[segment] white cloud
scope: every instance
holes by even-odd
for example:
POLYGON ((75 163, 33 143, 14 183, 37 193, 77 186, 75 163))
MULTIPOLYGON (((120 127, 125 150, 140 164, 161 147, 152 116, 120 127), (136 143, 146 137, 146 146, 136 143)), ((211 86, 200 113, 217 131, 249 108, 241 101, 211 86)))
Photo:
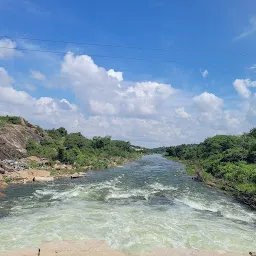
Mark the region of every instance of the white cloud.
POLYGON ((8 75, 8 73, 5 68, 1 67, 0 68, 0 87, 9 87, 14 81, 14 79, 8 75))
POLYGON ((123 73, 121 72, 117 72, 112 69, 111 69, 107 72, 109 76, 113 77, 118 79, 118 81, 122 81, 123 79, 123 73))
POLYGON ((33 85, 29 84, 24 84, 22 85, 21 86, 21 87, 30 91, 35 91, 36 89, 37 88, 33 85))
POLYGON ((204 70, 202 71, 201 69, 201 73, 204 78, 206 78, 209 74, 208 70, 204 70))
POLYGON ((205 92, 195 97, 194 96, 193 100, 197 107, 203 112, 212 112, 220 109, 223 105, 223 100, 220 98, 211 93, 205 92))
POLYGON ((16 43, 10 39, 4 38, 5 39, 0 39, 0 60, 3 59, 9 59, 16 56, 21 56, 22 54, 21 52, 15 49, 16 47, 16 43))
POLYGON ((249 25, 246 29, 245 28, 243 32, 234 38, 234 40, 239 40, 247 37, 255 33, 256 31, 256 17, 251 17, 249 21, 249 25))
POLYGON ((136 82, 138 83, 123 81, 122 72, 117 72, 112 69, 108 71, 101 67, 97 66, 89 56, 83 55, 74 56, 73 54, 69 53, 64 57, 64 61, 62 62, 61 71, 64 79, 68 81, 70 86, 81 103, 94 114, 106 114, 115 115, 117 114, 133 116, 144 115, 152 115, 157 114, 157 110, 163 100, 165 100, 173 94, 177 92, 171 85, 148 81, 149 82, 136 82))
POLYGON ((93 112, 97 114, 108 114, 112 115, 117 113, 115 107, 111 104, 107 102, 100 102, 96 100, 91 100, 90 101, 89 100, 90 106, 93 112))
POLYGON ((31 120, 41 121, 45 124, 47 123, 54 124, 58 124, 59 121, 67 119, 74 115, 75 116, 79 115, 76 105, 70 103, 65 99, 60 100, 47 97, 42 97, 38 99, 33 97, 24 91, 17 90, 13 87, 14 83, 14 79, 10 77, 5 69, 0 67, 0 95, 1 99, 0 104, 0 114, 4 115, 9 114, 23 116, 31 120))
MULTIPOLYGON (((170 84, 161 83, 150 81, 127 81, 123 79, 123 74, 113 69, 108 70, 97 65, 89 55, 75 55, 70 53, 65 56, 61 63, 60 73, 54 75, 62 79, 48 82, 58 85, 58 89, 63 90, 62 86, 69 90, 76 98, 75 104, 70 103, 67 99, 57 99, 50 97, 43 97, 35 98, 27 92, 15 89, 17 85, 4 68, 0 68, 0 92, 1 96, 0 107, 0 114, 7 114, 22 115, 27 119, 46 128, 65 126, 70 132, 81 131, 85 136, 110 135, 117 139, 129 140, 135 144, 150 146, 156 146, 197 142, 201 141, 206 137, 219 133, 236 133, 248 130, 249 124, 249 119, 253 119, 254 111, 253 102, 240 111, 235 111, 231 109, 225 109, 224 100, 211 93, 204 92, 196 96, 184 91, 178 90, 170 84), (248 118, 245 118, 247 112, 248 118)), ((244 80, 248 88, 256 85, 254 81, 244 80)))
POLYGON ((256 64, 253 65, 247 69, 251 70, 256 70, 256 64))
POLYGON ((236 79, 233 83, 233 85, 240 96, 244 98, 249 98, 251 95, 251 91, 247 88, 250 87, 256 87, 256 81, 252 81, 249 79, 236 79))
POLYGON ((45 74, 44 76, 40 71, 33 70, 30 70, 30 77, 34 79, 42 81, 46 80, 45 74))
POLYGON ((189 118, 190 116, 184 109, 184 107, 179 108, 175 109, 175 114, 176 112, 177 116, 184 118, 189 118))

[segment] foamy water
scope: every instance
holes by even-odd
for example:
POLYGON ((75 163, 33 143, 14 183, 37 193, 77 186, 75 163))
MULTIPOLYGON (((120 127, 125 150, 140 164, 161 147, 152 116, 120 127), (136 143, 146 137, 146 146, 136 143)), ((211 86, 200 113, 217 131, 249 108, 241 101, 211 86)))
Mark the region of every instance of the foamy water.
POLYGON ((16 248, 39 246, 42 241, 80 239, 102 239, 107 241, 112 247, 131 252, 141 252, 157 247, 171 247, 209 249, 219 249, 241 251, 255 250, 256 244, 256 213, 236 202, 232 198, 192 180, 183 173, 179 164, 168 161, 159 156, 146 156, 141 160, 116 169, 99 172, 92 172, 86 179, 74 180, 62 180, 54 183, 18 185, 9 187, 7 191, 9 199, 0 201, 0 251, 16 248))

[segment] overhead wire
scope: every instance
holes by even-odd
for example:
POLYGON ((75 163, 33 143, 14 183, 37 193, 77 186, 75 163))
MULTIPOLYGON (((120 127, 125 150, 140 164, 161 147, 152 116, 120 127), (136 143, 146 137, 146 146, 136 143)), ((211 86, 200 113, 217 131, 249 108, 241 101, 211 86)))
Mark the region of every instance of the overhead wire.
POLYGON ((109 44, 93 43, 83 42, 73 41, 57 40, 47 39, 28 37, 17 37, 2 35, 0 35, 0 38, 17 39, 23 40, 38 41, 45 42, 58 43, 83 45, 94 46, 105 47, 122 48, 126 48, 142 50, 147 50, 162 51, 166 51, 170 49, 165 48, 150 48, 132 45, 123 45, 109 44))
MULTIPOLYGON (((146 61, 154 61, 170 63, 182 63, 182 61, 172 60, 167 60, 155 58, 147 58, 129 57, 117 56, 105 55, 93 54, 89 54, 89 56, 94 57, 102 58, 119 59, 129 60, 146 61)), ((64 55, 69 54, 73 54, 73 52, 66 52, 51 50, 46 50, 34 49, 15 47, 10 47, 0 46, 0 49, 5 49, 23 51, 29 51, 47 53, 64 54, 64 55)), ((78 53, 81 54, 86 54, 84 53, 78 53)))

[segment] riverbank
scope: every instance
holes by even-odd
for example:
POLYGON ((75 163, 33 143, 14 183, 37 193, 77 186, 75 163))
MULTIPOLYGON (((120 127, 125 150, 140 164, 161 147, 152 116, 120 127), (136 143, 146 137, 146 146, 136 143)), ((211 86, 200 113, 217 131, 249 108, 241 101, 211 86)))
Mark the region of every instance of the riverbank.
POLYGON ((37 248, 16 250, 8 252, 0 253, 0 256, 52 256, 56 255, 67 256, 165 256, 169 255, 182 256, 220 256, 246 256, 250 255, 249 253, 229 252, 225 251, 203 250, 192 249, 170 248, 163 249, 165 248, 154 249, 149 252, 138 254, 123 253, 123 252, 113 249, 104 241, 94 240, 82 240, 78 241, 57 241, 45 243, 42 244, 39 249, 37 248))
POLYGON ((221 190, 233 196, 239 201, 247 205, 253 209, 256 210, 256 197, 255 193, 251 193, 246 191, 242 191, 238 189, 234 186, 225 180, 223 179, 219 179, 208 173, 204 171, 202 166, 200 165, 199 161, 180 159, 177 157, 168 156, 164 155, 166 159, 181 163, 181 164, 185 166, 186 171, 194 180, 202 182, 207 185, 207 186, 216 188, 221 190))
POLYGON ((45 130, 38 126, 30 123, 21 117, 13 116, 0 116, 0 182, 11 183, 24 183, 34 181, 37 177, 43 181, 50 181, 54 178, 77 176, 90 170, 99 170, 116 167, 130 161, 137 160, 147 149, 133 145, 128 141, 114 140, 109 136, 102 137, 98 136, 91 138, 87 138, 79 132, 75 133, 69 133, 63 126, 57 129, 45 130), (45 172, 41 175, 44 170, 45 172))
POLYGON ((107 159, 102 159, 103 165, 102 163, 102 168, 96 168, 93 166, 84 166, 74 167, 71 165, 67 165, 63 164, 58 161, 49 163, 50 161, 47 159, 42 159, 38 157, 29 157, 20 161, 22 164, 16 161, 20 165, 26 163, 26 167, 20 167, 16 168, 15 166, 12 168, 6 165, 1 168, 2 172, 0 175, 0 191, 5 189, 8 184, 24 184, 28 182, 43 181, 53 181, 54 179, 67 178, 80 178, 85 177, 87 172, 94 170, 103 170, 120 166, 129 162, 134 161, 138 159, 143 155, 137 154, 132 157, 126 158, 119 157, 107 159), (38 168, 28 168, 28 166, 38 166, 38 168))

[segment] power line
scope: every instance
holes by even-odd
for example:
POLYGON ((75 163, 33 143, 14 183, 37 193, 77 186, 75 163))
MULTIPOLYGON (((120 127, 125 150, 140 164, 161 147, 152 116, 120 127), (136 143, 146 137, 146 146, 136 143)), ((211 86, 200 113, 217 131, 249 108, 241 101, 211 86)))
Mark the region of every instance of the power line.
POLYGON ((36 38, 26 37, 11 37, 3 35, 0 35, 1 38, 17 39, 24 40, 38 41, 45 42, 59 43, 72 44, 76 44, 92 46, 108 47, 119 48, 126 48, 142 50, 146 50, 163 51, 167 51, 170 49, 162 48, 148 48, 132 45, 121 45, 109 44, 91 43, 84 42, 68 41, 57 40, 45 39, 36 38))
MULTIPOLYGON (((132 45, 122 45, 108 44, 94 43, 80 42, 74 41, 56 40, 39 38, 29 37, 17 37, 2 35, 0 35, 0 38, 15 39, 26 40, 35 41, 48 42, 55 43, 74 44, 81 45, 94 46, 103 47, 122 48, 133 49, 142 50, 161 51, 170 51, 171 49, 167 48, 149 48, 140 46, 132 45)), ((176 52, 184 52, 184 49, 172 49, 172 50, 176 52)), ((236 53, 236 55, 246 56, 249 53, 236 53)), ((230 55, 234 55, 234 53, 224 52, 222 54, 230 55)))
MULTIPOLYGON (((129 57, 116 56, 104 55, 90 54, 87 56, 102 58, 119 59, 129 60, 146 61, 155 61, 169 63, 182 63, 182 61, 169 60, 165 60, 154 58, 147 58, 129 57)), ((33 49, 23 48, 5 47, 0 47, 0 49, 7 49, 14 50, 27 51, 40 52, 47 53, 64 54, 64 55, 69 54, 73 54, 70 52, 65 52, 50 50, 45 50, 33 49)))

